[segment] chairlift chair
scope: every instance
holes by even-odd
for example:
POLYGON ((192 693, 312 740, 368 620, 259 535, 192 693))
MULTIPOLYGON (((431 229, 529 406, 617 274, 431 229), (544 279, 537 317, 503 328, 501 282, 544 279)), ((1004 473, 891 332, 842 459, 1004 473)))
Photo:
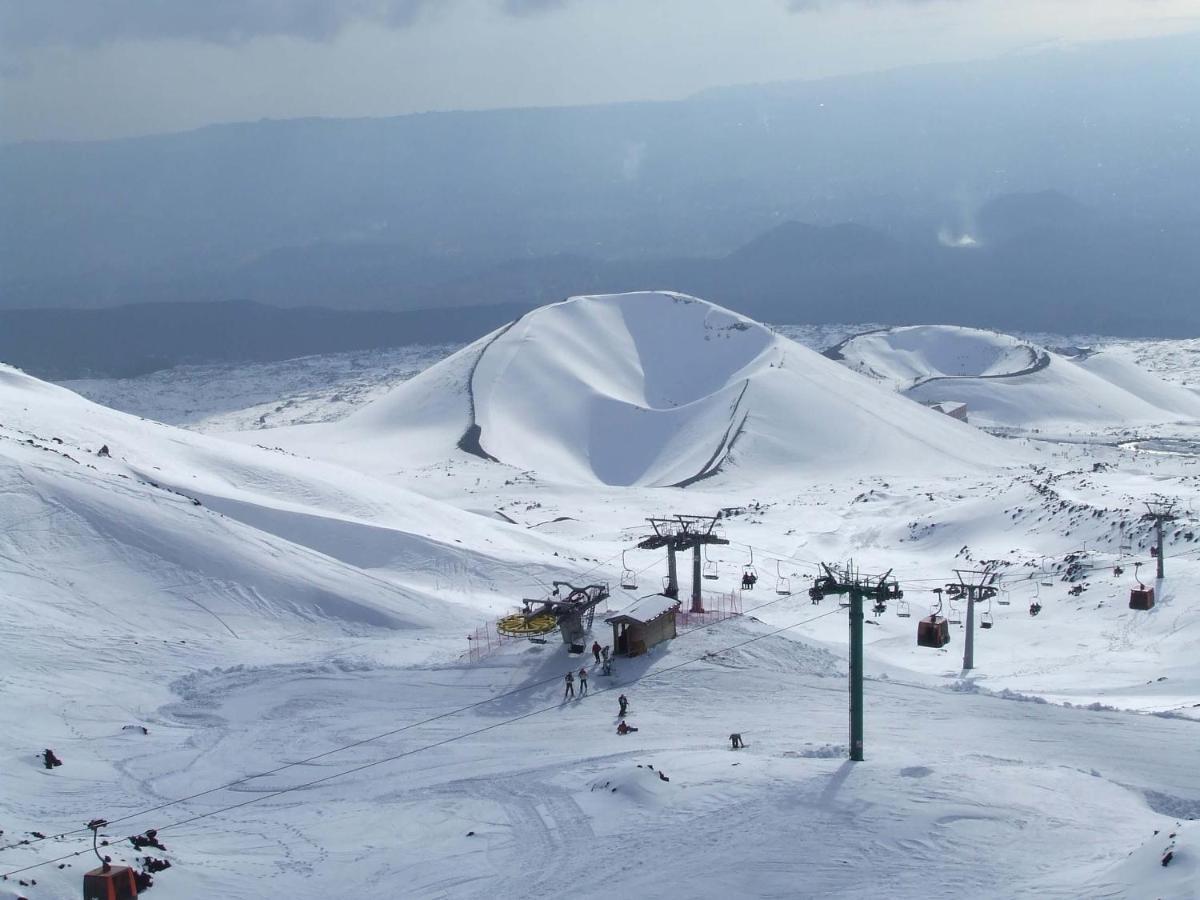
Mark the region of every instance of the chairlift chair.
POLYGON ((743 590, 753 590, 758 578, 758 574, 756 569, 753 564, 753 547, 749 548, 750 556, 750 562, 743 568, 741 584, 743 590))
POLYGON ((782 576, 780 569, 780 561, 776 559, 777 576, 775 592, 780 595, 789 595, 792 593, 790 585, 790 579, 782 576))
POLYGON ((638 586, 638 582, 636 573, 628 567, 625 561, 625 551, 622 551, 622 564, 623 568, 619 583, 621 588, 627 590, 636 590, 638 586))
POLYGON ((713 560, 709 559, 707 551, 707 544, 704 547, 704 560, 702 570, 702 577, 707 580, 717 580, 719 577, 719 571, 718 562, 713 560))
POLYGON ((994 618, 991 609, 991 601, 989 598, 988 607, 981 615, 980 624, 981 629, 991 629, 994 624, 994 618))
POLYGON ((948 602, 949 612, 947 617, 950 624, 962 624, 962 614, 961 607, 956 605, 952 595, 948 602))
POLYGON ((911 617, 910 607, 908 601, 902 600, 898 600, 896 604, 896 615, 900 618, 907 618, 911 617))

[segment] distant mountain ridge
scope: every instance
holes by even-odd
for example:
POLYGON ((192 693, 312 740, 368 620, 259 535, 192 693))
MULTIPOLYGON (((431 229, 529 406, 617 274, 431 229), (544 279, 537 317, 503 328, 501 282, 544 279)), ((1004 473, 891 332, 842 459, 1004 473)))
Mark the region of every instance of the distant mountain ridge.
POLYGON ((1163 305, 1148 321, 1192 320, 1183 296, 1196 271, 1188 266, 1200 215, 1200 120, 1183 114, 1200 94, 1200 34, 1067 48, 1003 58, 804 82, 718 89, 676 102, 428 114, 383 119, 267 121, 213 126, 186 133, 104 142, 19 144, 0 147, 0 308, 99 307, 137 302, 248 299, 273 305, 406 310, 497 302, 535 304, 578 294, 675 286, 762 317, 784 321, 848 302, 894 312, 889 321, 917 321, 927 300, 965 305, 1012 300, 1037 313, 1051 298, 1078 318, 1097 308, 1087 327, 1147 327, 1112 313, 1117 291, 1163 305), (885 271, 860 274, 861 251, 831 267, 845 243, 821 232, 794 250, 827 272, 787 285, 788 273, 746 272, 723 260, 789 221, 823 227, 855 222, 896 244, 885 271), (1013 208, 988 211, 988 197, 1056 195, 1087 209, 1085 241, 1058 227, 1051 243, 984 264, 937 254, 936 235, 999 227, 1006 242, 1038 217, 1013 208), (1126 257, 1119 272, 1109 271, 1114 251, 1126 257))

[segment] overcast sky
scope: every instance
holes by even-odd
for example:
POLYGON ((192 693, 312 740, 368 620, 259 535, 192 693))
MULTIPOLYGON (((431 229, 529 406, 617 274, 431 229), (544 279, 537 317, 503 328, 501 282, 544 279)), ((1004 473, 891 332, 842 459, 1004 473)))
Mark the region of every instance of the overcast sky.
POLYGON ((185 129, 215 122, 306 116, 384 116, 416 111, 677 98, 713 85, 815 77, 933 61, 982 58, 1026 50, 1047 42, 1071 42, 1200 30, 1200 0, 0 0, 0 140, 113 137, 185 129))

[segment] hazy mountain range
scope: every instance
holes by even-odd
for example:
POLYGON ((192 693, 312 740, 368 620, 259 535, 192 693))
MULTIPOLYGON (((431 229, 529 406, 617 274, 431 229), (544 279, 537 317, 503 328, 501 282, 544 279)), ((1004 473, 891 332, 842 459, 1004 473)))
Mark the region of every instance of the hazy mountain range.
POLYGON ((416 115, 385 119, 265 121, 117 141, 0 146, 0 309, 99 308, 129 304, 190 302, 190 312, 155 312, 153 328, 135 313, 100 318, 3 316, 0 358, 28 357, 79 367, 55 355, 79 342, 56 334, 105 326, 189 331, 173 340, 185 357, 209 357, 206 330, 260 326, 231 324, 231 310, 308 306, 331 308, 313 334, 338 346, 403 330, 371 328, 331 310, 433 310, 422 329, 464 338, 496 320, 490 304, 523 309, 572 294, 670 288, 704 297, 767 321, 951 322, 1004 328, 1167 335, 1199 333, 1200 143, 1200 35, 1048 49, 983 63, 943 65, 820 81, 717 89, 677 102, 416 115))

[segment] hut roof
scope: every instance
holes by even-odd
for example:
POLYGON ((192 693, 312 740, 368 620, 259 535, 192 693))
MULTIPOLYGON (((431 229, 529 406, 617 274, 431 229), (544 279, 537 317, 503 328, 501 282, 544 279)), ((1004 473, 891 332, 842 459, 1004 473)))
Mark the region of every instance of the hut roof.
POLYGON ((654 594, 640 598, 624 609, 607 617, 605 621, 609 623, 631 622, 641 624, 646 624, 678 609, 680 605, 680 600, 661 594, 654 594))

